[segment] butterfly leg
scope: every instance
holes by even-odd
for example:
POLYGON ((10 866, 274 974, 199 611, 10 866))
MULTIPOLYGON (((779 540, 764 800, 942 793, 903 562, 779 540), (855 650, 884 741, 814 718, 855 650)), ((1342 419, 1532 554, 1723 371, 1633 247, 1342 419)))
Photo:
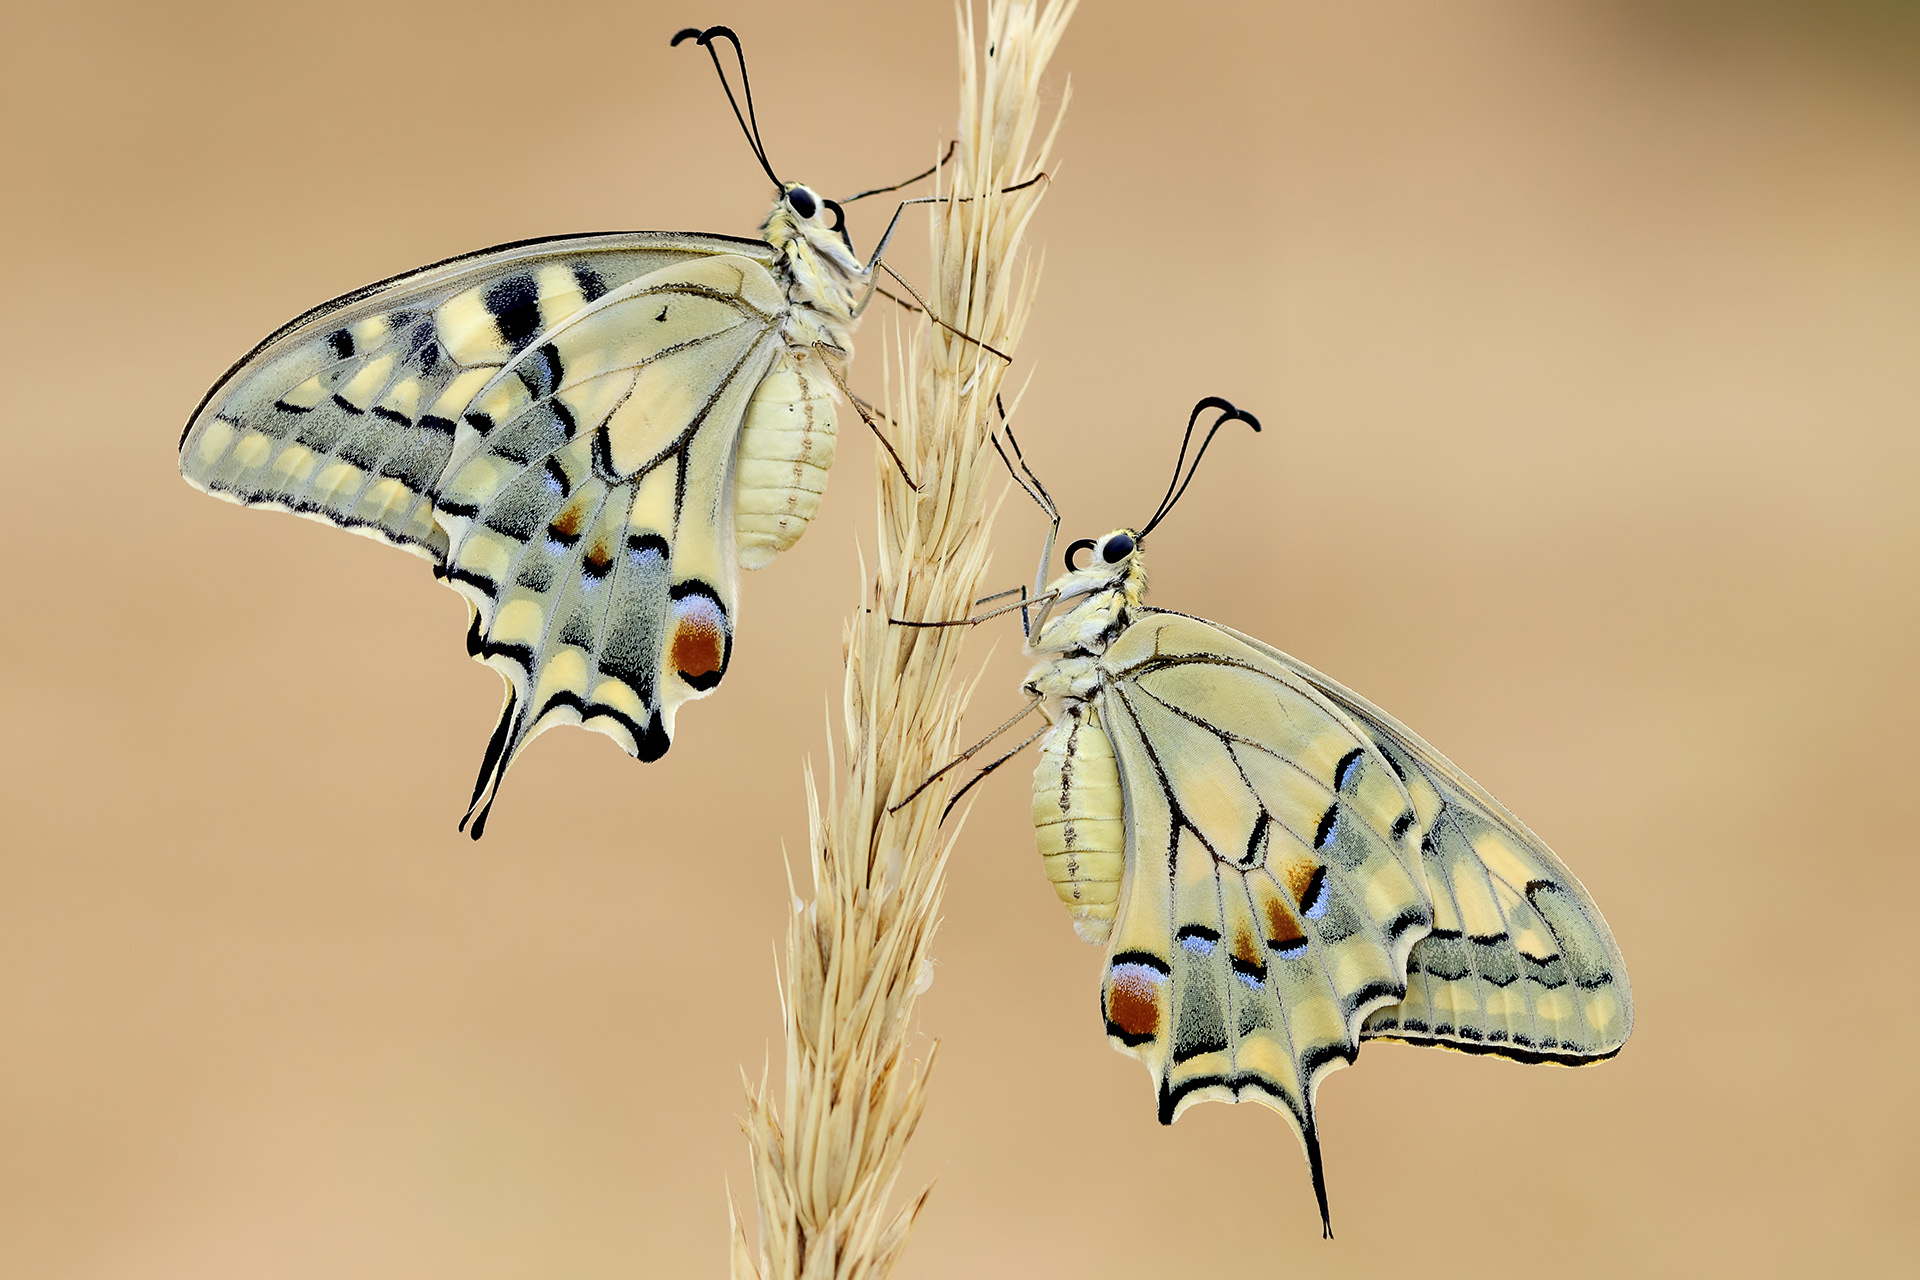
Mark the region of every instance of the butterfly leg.
MULTIPOLYGON (((1013 453, 1011 460, 1001 445, 998 431, 989 438, 1015 481, 1049 518, 1049 526, 1036 572, 1034 591, 1036 599, 1044 593, 1047 566, 1056 544, 1061 518, 1057 505, 1024 457, 1002 399, 997 393, 995 401, 1007 442, 1013 453)), ((1048 610, 1043 610, 1037 619, 1022 610, 1023 633, 1030 639, 1035 629, 1046 621, 1048 610)))
POLYGON ((1012 759, 1051 730, 1053 726, 1049 724, 1036 731, 1016 746, 987 764, 952 797, 942 812, 941 819, 942 824, 954 807, 964 795, 987 776, 1012 759))
MULTIPOLYGON (((900 203, 868 261, 868 273, 881 264, 906 208, 912 205, 926 204, 965 203, 977 197, 932 196, 908 199, 900 203)), ((1043 171, 1024 181, 1000 190, 999 195, 1011 194, 1026 188, 1042 180, 1050 180, 1050 175, 1043 171)), ((867 295, 860 300, 855 309, 856 316, 862 313, 871 300, 875 286, 870 279, 867 295)), ((877 194, 876 191, 862 194, 877 194)))
MULTIPOLYGON (((919 785, 887 807, 888 814, 895 814, 910 804, 914 798, 947 774, 966 763, 983 750, 995 739, 1032 714, 1035 707, 1040 705, 1042 700, 1035 697, 1013 714, 1001 722, 994 731, 941 766, 927 774, 919 785)), ((954 800, 967 793, 980 778, 986 776, 1019 754, 1053 725, 1042 725, 1035 733, 1021 744, 982 770, 964 787, 954 795, 954 800)), ((952 802, 948 800, 947 811, 941 814, 941 821, 947 821, 947 813, 952 811, 952 802)))
POLYGON ((1011 717, 980 740, 930 775, 898 802, 888 808, 888 813, 894 813, 911 801, 935 781, 982 750, 995 739, 1019 722, 1041 704, 1041 699, 1035 696, 1011 717))
POLYGON ((922 487, 914 480, 897 450, 878 425, 865 403, 850 390, 840 371, 829 356, 835 349, 822 344, 816 344, 813 349, 821 355, 821 362, 840 389, 889 455, 903 479, 914 492, 919 493, 922 487))
MULTIPOLYGON (((884 255, 905 210, 910 205, 967 202, 977 197, 930 196, 911 199, 901 202, 867 263, 868 287, 852 312, 857 317, 862 315, 876 293, 882 293, 873 273, 882 269, 904 288, 933 323, 997 356, 1008 364, 1013 363, 1010 356, 942 320, 906 280, 884 262, 884 255)), ((997 194, 1006 195, 1023 189, 1051 176, 1043 171, 1028 180, 1003 189, 997 194)))
POLYGON ((943 155, 936 165, 908 179, 886 186, 865 190, 840 199, 837 203, 842 205, 877 195, 889 193, 907 187, 931 177, 950 161, 958 145, 958 139, 951 142, 943 155))
MULTIPOLYGON (((1036 597, 1025 596, 1026 589, 1023 585, 1016 590, 1022 592, 1022 598, 1008 605, 966 618, 951 620, 912 620, 889 617, 889 622, 895 625, 917 628, 933 628, 971 626, 1015 610, 1022 610, 1045 603, 1050 604, 1057 596, 1057 592, 1048 592, 1036 597)), ((996 595, 1004 596, 1017 589, 1010 589, 996 595)))

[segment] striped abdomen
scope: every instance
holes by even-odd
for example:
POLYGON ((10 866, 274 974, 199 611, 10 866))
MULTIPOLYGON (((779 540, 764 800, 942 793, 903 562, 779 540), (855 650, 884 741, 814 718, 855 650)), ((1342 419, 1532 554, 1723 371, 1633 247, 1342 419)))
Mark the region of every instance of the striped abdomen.
POLYGON ((735 478, 734 527, 740 565, 749 569, 763 567, 799 540, 817 511, 834 458, 836 423, 832 381, 822 370, 810 369, 802 356, 789 350, 762 381, 747 410, 738 447, 735 478))
POLYGON ((1079 704, 1046 735, 1035 774, 1032 811, 1038 845, 1050 881, 1070 914, 1076 932, 1085 942, 1104 943, 1111 931, 1123 872, 1125 842, 1121 787, 1112 747, 1090 704, 1079 704))

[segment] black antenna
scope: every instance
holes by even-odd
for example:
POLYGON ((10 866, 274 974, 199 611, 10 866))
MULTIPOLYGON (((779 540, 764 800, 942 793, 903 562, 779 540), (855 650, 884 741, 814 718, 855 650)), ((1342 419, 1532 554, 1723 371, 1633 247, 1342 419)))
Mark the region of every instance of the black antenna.
POLYGON ((705 29, 687 28, 675 33, 669 47, 676 47, 684 40, 693 39, 709 53, 729 102, 759 162, 778 190, 785 191, 785 186, 771 167, 759 135, 752 97, 741 44, 735 32, 727 26, 717 25, 705 29), (734 47, 747 108, 743 115, 713 41, 724 38, 734 47))
POLYGON ((1229 421, 1242 421, 1258 433, 1261 429, 1258 420, 1222 398, 1209 396, 1199 401, 1193 409, 1167 493, 1153 516, 1136 535, 1136 540, 1142 540, 1172 510, 1190 483, 1207 448, 1220 428, 1229 421), (1202 414, 1211 409, 1221 410, 1221 415, 1211 425, 1193 459, 1192 467, 1186 470, 1186 479, 1182 481, 1181 474, 1195 426, 1202 414))
POLYGON ((886 186, 864 190, 855 194, 841 198, 840 203, 852 203, 875 195, 889 193, 917 183, 932 176, 951 159, 957 147, 957 139, 952 141, 940 160, 935 166, 908 179, 886 186))

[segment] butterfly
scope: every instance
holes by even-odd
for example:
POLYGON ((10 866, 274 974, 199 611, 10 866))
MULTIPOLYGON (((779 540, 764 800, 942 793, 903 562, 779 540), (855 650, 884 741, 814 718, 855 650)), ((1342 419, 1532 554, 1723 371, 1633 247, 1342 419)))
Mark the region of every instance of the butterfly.
POLYGON ((757 240, 705 234, 648 232, 559 236, 493 246, 380 281, 315 307, 265 338, 209 390, 181 435, 179 469, 193 487, 245 505, 287 509, 420 554, 470 606, 467 651, 506 680, 505 700, 462 823, 479 839, 505 771, 533 737, 556 724, 580 724, 609 736, 643 762, 669 750, 677 708, 714 690, 728 670, 736 617, 737 567, 760 568, 798 540, 817 511, 836 449, 835 399, 892 225, 867 263, 855 256, 840 203, 776 175, 761 144, 738 38, 726 27, 678 32, 707 50, 756 157, 777 191, 757 240), (740 64, 744 115, 715 46, 729 41, 740 64))
MULTIPOLYGON (((1167 496, 1146 525, 1071 544, 1065 573, 1014 606, 1030 619, 1027 653, 1037 660, 1023 687, 1045 719, 1031 808, 1045 871, 1081 938, 1107 947, 1100 1011, 1112 1046, 1146 1064, 1164 1124, 1203 1100, 1261 1102, 1285 1115, 1302 1139, 1326 1235, 1332 1235, 1315 1109, 1317 1087, 1329 1072, 1352 1062, 1363 1039, 1391 1039, 1572 1066, 1613 1057, 1631 1033, 1633 1003, 1621 952, 1591 896, 1542 840, 1447 758, 1375 704, 1280 650, 1217 623, 1145 605, 1144 541, 1186 490, 1179 477, 1199 418, 1218 409, 1193 465, 1225 422, 1258 420, 1212 396, 1195 406, 1167 496)), ((1051 500, 1028 469, 1029 491, 1059 521, 1051 500)))

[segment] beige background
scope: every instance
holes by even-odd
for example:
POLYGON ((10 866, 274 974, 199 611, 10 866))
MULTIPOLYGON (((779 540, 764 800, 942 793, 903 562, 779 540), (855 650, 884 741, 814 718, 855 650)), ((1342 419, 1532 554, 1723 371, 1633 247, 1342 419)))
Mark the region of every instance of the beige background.
MULTIPOLYGON (((1322 1244, 1296 1140, 1270 1112, 1211 1106, 1162 1131, 1140 1069, 1106 1047, 1096 1012, 1098 954, 1075 941, 1035 862, 1022 769, 985 787, 958 856, 924 1029, 944 1047, 912 1174, 938 1184, 905 1272, 914 1276, 1620 1273, 1890 1273, 1920 1247, 1912 978, 1920 368, 1920 22, 1898 4, 1090 3, 1060 53, 1076 89, 1060 180, 1039 222, 1047 285, 1025 348, 1027 438, 1077 537, 1145 518, 1189 404, 1219 392, 1259 412, 1268 433, 1228 439, 1152 548, 1157 600, 1264 636, 1375 698, 1454 756, 1551 840, 1603 904, 1633 969, 1639 1028, 1616 1062, 1572 1073, 1379 1044, 1321 1094, 1337 1242, 1322 1244)), ((832 194, 905 176, 952 131, 949 5, 342 3, 7 6, 5 38, 5 595, 0 692, 0 1273, 24 1277, 584 1277, 720 1273, 728 1181, 745 1189, 738 1069, 758 1070, 778 1027, 770 951, 785 905, 780 849, 804 840, 799 759, 820 752, 858 541, 871 529, 870 443, 851 432, 826 515, 797 551, 747 582, 734 670, 660 765, 642 769, 597 735, 552 733, 516 769, 481 847, 453 831, 498 703, 497 677, 462 656, 463 607, 412 558, 308 523, 210 502, 175 477, 174 439, 204 387, 270 327, 320 299, 421 262, 514 237, 619 226, 752 232, 765 190, 701 57, 665 44, 678 25, 726 20, 745 33, 775 163, 832 194)), ((977 720, 1010 707, 1021 664, 1014 628, 1001 628, 977 720)), ((1029 575, 1040 522, 1009 502, 996 573, 1029 575)), ((854 225, 864 251, 888 211, 866 205, 854 225)), ((877 325, 855 380, 879 389, 877 325)))

